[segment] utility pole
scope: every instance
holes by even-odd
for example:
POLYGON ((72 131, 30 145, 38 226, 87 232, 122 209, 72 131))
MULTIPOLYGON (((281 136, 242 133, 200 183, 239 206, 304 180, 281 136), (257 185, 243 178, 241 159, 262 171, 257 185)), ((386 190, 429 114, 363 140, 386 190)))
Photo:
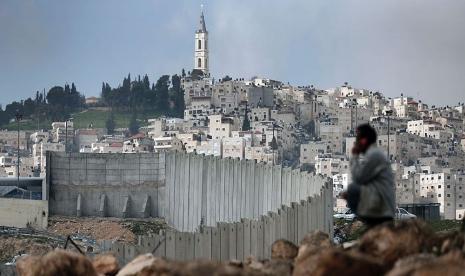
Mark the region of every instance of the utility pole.
POLYGON ((17 124, 17 184, 19 188, 20 169, 20 121, 22 120, 22 116, 19 111, 18 109, 15 116, 17 124))
POLYGON ((69 152, 68 151, 68 119, 66 119, 65 124, 65 153, 69 152))
POLYGON ((387 132, 388 139, 387 148, 388 158, 391 163, 390 148, 390 115, 392 114, 392 110, 386 110, 385 115, 386 113, 388 129, 387 132))

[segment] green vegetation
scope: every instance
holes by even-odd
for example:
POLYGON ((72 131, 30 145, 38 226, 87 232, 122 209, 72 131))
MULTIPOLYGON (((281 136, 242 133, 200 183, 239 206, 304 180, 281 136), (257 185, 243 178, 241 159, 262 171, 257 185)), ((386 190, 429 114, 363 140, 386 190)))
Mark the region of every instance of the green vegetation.
MULTIPOLYGON (((111 111, 90 109, 77 113, 71 115, 75 128, 87 128, 91 125, 95 128, 106 128, 106 124, 111 115, 111 111)), ((39 129, 51 129, 52 120, 47 119, 38 121, 29 119, 27 120, 20 121, 20 131, 34 131, 38 129, 38 122, 39 124, 39 129)), ((132 113, 120 111, 121 112, 114 112, 114 118, 115 128, 127 128, 131 120, 132 113)), ((148 125, 147 119, 156 118, 160 116, 159 112, 154 111, 150 112, 147 112, 143 114, 138 114, 137 119, 140 126, 144 126, 148 125)), ((1 129, 13 131, 17 130, 17 122, 12 122, 1 127, 1 129)))
MULTIPOLYGON (((107 120, 111 115, 111 111, 89 109, 79 113, 72 115, 73 120, 75 128, 88 128, 91 124, 95 128, 105 128, 107 120)), ((122 111, 118 112, 113 112, 115 128, 127 128, 131 120, 132 114, 129 112, 125 112, 122 111)), ((137 119, 139 122, 140 126, 146 126, 148 119, 159 117, 161 115, 157 112, 153 111, 151 112, 147 112, 142 114, 138 114, 137 119)))
POLYGON ((167 228, 166 222, 163 220, 157 219, 142 221, 143 220, 128 219, 123 222, 123 226, 128 229, 136 235, 158 234, 160 230, 163 230, 167 228))
POLYGON ((64 121, 73 117, 75 128, 87 128, 91 126, 95 128, 103 128, 110 127, 110 133, 112 128, 130 128, 135 132, 139 126, 143 126, 147 124, 146 120, 164 115, 168 116, 183 117, 185 107, 184 98, 184 92, 181 87, 181 77, 176 74, 172 76, 166 75, 161 76, 155 83, 151 83, 147 75, 133 79, 129 74, 117 88, 111 88, 108 83, 102 83, 101 102, 97 104, 99 108, 87 109, 84 96, 79 92, 74 84, 61 86, 54 86, 48 91, 39 92, 33 97, 6 105, 4 109, 0 105, 0 129, 16 130, 18 125, 14 121, 16 117, 20 118, 20 130, 50 129, 52 121, 64 121), (113 110, 114 116, 112 119, 110 110, 113 110), (138 114, 134 119, 132 114, 138 114))
POLYGON ((432 228, 434 232, 444 231, 459 230, 462 225, 462 221, 452 220, 439 220, 435 221, 427 221, 427 224, 432 228))
MULTIPOLYGON (((24 120, 19 123, 21 132, 22 131, 33 131, 38 129, 47 129, 51 128, 51 123, 53 122, 48 119, 44 119, 36 120, 27 119, 29 120, 24 120)), ((3 129, 11 131, 16 131, 18 127, 17 122, 12 122, 2 126, 1 129, 3 129)))

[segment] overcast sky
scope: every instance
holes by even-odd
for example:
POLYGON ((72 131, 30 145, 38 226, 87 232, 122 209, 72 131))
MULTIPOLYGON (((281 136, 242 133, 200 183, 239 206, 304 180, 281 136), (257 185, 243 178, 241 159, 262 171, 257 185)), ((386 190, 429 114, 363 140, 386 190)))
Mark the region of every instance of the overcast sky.
POLYGON ((321 88, 335 87, 346 81, 355 87, 381 91, 391 98, 403 93, 433 104, 454 104, 465 100, 465 0, 342 0, 338 1, 326 0, 217 0, 213 1, 143 0, 138 1, 106 0, 0 0, 0 103, 4 104, 33 95, 36 90, 48 89, 52 86, 75 82, 78 89, 86 95, 99 95, 102 81, 108 82, 114 87, 127 75, 148 74, 152 82, 161 75, 179 73, 182 68, 191 69, 193 65, 193 33, 197 26, 201 3, 205 3, 205 16, 210 38, 210 63, 212 75, 217 78, 226 75, 248 78, 255 75, 271 78, 298 85, 313 84, 321 88))

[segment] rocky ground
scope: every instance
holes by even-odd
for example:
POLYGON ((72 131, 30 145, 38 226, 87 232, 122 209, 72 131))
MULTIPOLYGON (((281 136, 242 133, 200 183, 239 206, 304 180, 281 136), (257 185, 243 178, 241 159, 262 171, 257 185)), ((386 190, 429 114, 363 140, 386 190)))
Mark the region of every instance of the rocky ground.
POLYGON ((332 239, 327 234, 320 232, 308 233, 298 245, 285 240, 277 240, 271 248, 271 260, 257 260, 252 257, 243 262, 239 261, 220 262, 210 261, 200 261, 178 262, 155 257, 149 254, 139 256, 121 269, 114 257, 110 255, 100 255, 91 259, 79 254, 68 251, 56 250, 41 257, 22 257, 17 264, 18 275, 42 275, 46 276, 57 275, 123 275, 136 275, 144 276, 153 275, 316 275, 320 276, 327 275, 381 275, 396 276, 419 275, 465 275, 465 233, 463 229, 441 232, 435 232, 431 226, 419 220, 408 220, 384 225, 365 231, 358 240, 349 247, 334 244, 332 239))
MULTIPOLYGON (((14 257, 24 254, 37 256, 44 255, 56 248, 63 248, 66 242, 67 237, 70 236, 78 245, 82 251, 97 253, 99 252, 97 241, 104 240, 111 240, 130 243, 135 243, 137 235, 157 233, 162 229, 166 228, 165 221, 158 219, 128 219, 106 218, 91 218, 59 217, 49 217, 49 225, 47 231, 37 231, 30 229, 2 228, 0 231, 0 263, 11 262, 14 257)), ((69 248, 74 248, 70 244, 69 248)))

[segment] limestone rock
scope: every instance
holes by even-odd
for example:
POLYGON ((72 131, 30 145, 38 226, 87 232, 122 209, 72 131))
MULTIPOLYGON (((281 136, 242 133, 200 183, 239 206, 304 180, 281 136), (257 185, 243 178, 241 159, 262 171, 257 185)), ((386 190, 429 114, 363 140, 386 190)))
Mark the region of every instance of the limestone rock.
POLYGON ((92 262, 93 265, 95 269, 99 275, 112 276, 117 274, 119 270, 119 265, 117 260, 114 255, 110 254, 102 254, 104 255, 99 255, 94 258, 92 262))
POLYGON ((26 256, 19 258, 16 263, 16 272, 18 276, 35 276, 32 272, 33 266, 34 266, 40 262, 40 257, 36 256, 26 256))
POLYGON ((92 265, 91 261, 83 255, 69 251, 58 249, 53 251, 38 259, 36 263, 32 266, 30 271, 32 275, 51 276, 59 275, 76 276, 97 276, 97 273, 92 265))
POLYGON ((137 257, 121 269, 117 274, 117 276, 122 276, 137 275, 145 268, 152 266, 156 261, 161 260, 151 255, 153 254, 145 254, 137 257))
POLYGON ((294 244, 287 240, 281 239, 276 241, 272 244, 271 251, 271 259, 273 260, 282 259, 286 260, 290 260, 294 259, 297 255, 298 251, 298 247, 294 244))
POLYGON ((411 220, 407 221, 399 221, 395 223, 391 223, 380 225, 368 231, 362 236, 358 245, 358 251, 365 254, 370 255, 376 258, 380 258, 387 268, 391 268, 397 260, 410 255, 418 254, 424 252, 431 252, 433 245, 433 232, 425 223, 419 220, 411 220))
POLYGON ((300 243, 300 246, 298 250, 297 260, 306 258, 313 254, 318 252, 322 249, 327 248, 332 248, 333 244, 329 237, 329 235, 319 230, 309 233, 304 237, 300 243))
POLYGON ((333 275, 342 275, 346 276, 357 275, 382 275, 385 271, 381 263, 370 257, 354 252, 344 251, 338 248, 323 248, 313 254, 307 255, 296 260, 293 275, 298 276, 310 275, 314 276, 333 275))
POLYGON ((387 273, 387 276, 406 276, 411 275, 414 271, 423 266, 436 260, 435 256, 431 254, 419 254, 413 255, 398 260, 395 264, 392 270, 387 273))

